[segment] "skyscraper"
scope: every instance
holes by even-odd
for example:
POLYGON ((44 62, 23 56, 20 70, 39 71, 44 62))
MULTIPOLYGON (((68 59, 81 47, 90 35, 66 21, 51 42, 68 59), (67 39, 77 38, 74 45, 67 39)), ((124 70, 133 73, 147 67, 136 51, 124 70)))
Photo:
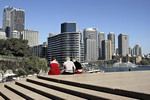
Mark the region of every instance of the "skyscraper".
POLYGON ((99 59, 102 59, 102 41, 105 40, 105 33, 103 32, 99 32, 98 37, 98 42, 99 54, 99 59))
POLYGON ((127 56, 125 55, 128 54, 129 54, 129 39, 127 34, 119 34, 118 39, 118 49, 119 55, 127 56))
POLYGON ((112 44, 111 41, 112 40, 103 40, 102 43, 102 56, 103 60, 112 60, 112 45, 110 44, 112 44))
POLYGON ((0 30, 0 39, 8 39, 6 37, 6 33, 5 32, 0 30))
POLYGON ((81 40, 82 42, 81 34, 82 36, 81 32, 68 32, 64 33, 58 34, 54 36, 48 38, 48 60, 50 61, 53 55, 54 56, 55 56, 59 63, 62 65, 65 60, 66 57, 70 57, 71 59, 75 57, 80 61, 78 62, 82 62, 82 64, 84 60, 82 59, 84 55, 82 55, 82 44, 81 40))
POLYGON ((132 49, 133 48, 129 47, 129 54, 132 55, 134 55, 132 53, 132 49))
POLYGON ((98 60, 99 55, 98 57, 99 53, 98 55, 98 46, 97 39, 98 29, 96 28, 87 28, 85 29, 84 30, 83 37, 84 45, 85 61, 87 62, 91 61, 95 61, 98 60))
POLYGON ((77 32, 77 23, 75 22, 64 22, 66 23, 62 23, 61 26, 61 33, 68 32, 77 32))
POLYGON ((111 40, 111 44, 112 50, 111 48, 112 54, 113 55, 115 55, 115 34, 112 32, 111 31, 108 35, 108 40, 111 40))
MULTIPOLYGON (((24 10, 14 8, 10 6, 6 6, 4 9, 3 14, 3 29, 4 31, 9 30, 5 28, 9 27, 10 29, 9 28, 10 32, 11 33, 15 30, 19 32, 23 31, 24 30, 24 26, 25 12, 24 10)), ((7 33, 8 34, 6 35, 11 37, 12 35, 7 33)))
POLYGON ((133 55, 136 56, 142 56, 142 49, 140 45, 138 44, 136 44, 133 49, 133 55))
POLYGON ((24 10, 13 8, 15 9, 12 9, 10 13, 11 17, 11 18, 10 22, 11 20, 10 28, 11 32, 15 30, 18 30, 16 31, 20 32, 24 30, 24 25, 25 11, 24 10))
POLYGON ((37 46, 39 43, 39 32, 37 31, 29 30, 27 29, 21 32, 21 38, 25 40, 28 40, 28 44, 30 47, 37 46))
POLYGON ((10 13, 12 9, 15 9, 11 6, 6 6, 3 11, 3 23, 2 27, 3 25, 3 30, 7 29, 6 28, 6 27, 10 27, 11 25, 10 26, 11 18, 11 14, 10 13))

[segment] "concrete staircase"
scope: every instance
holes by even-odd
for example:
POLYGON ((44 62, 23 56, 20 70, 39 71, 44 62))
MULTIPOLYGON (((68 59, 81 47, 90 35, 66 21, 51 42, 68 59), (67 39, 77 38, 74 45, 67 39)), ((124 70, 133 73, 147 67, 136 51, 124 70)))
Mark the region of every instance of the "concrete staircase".
POLYGON ((33 77, 28 78, 24 81, 20 81, 5 83, 0 85, 0 100, 26 100, 24 99, 31 100, 51 100, 49 99, 63 100, 67 99, 68 100, 80 100, 84 99, 93 100, 128 100, 141 99, 148 100, 150 99, 150 95, 148 94, 138 93, 130 91, 120 90, 114 90, 110 88, 94 86, 95 85, 83 84, 79 83, 70 81, 62 80, 55 79, 48 76, 37 76, 37 78, 33 77))

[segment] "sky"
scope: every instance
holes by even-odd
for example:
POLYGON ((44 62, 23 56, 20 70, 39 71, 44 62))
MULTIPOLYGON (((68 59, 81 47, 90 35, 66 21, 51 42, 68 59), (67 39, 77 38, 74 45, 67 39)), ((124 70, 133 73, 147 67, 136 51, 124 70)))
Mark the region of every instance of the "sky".
POLYGON ((106 35, 105 38, 109 32, 113 32, 115 33, 116 41, 116 49, 118 46, 118 36, 120 33, 129 35, 129 46, 133 48, 136 44, 137 44, 141 45, 144 54, 146 54, 150 53, 150 5, 150 0, 0 0, 0 27, 2 27, 2 22, 3 10, 5 6, 11 6, 25 10, 25 29, 31 29, 37 31, 39 31, 39 44, 43 44, 42 43, 47 41, 47 37, 49 36, 49 33, 55 33, 60 34, 60 27, 61 23, 68 22, 77 22, 77 29, 83 31, 83 29, 88 28, 98 28, 99 33, 100 32, 105 32, 106 35))

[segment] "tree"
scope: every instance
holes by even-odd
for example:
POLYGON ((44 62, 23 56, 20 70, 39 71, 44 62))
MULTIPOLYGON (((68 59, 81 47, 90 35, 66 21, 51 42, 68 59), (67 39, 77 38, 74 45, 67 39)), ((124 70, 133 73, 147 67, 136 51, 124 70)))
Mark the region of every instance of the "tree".
POLYGON ((24 56, 28 56, 32 54, 30 51, 30 48, 28 44, 28 40, 24 40, 15 38, 9 38, 5 40, 0 39, 0 54, 5 55, 10 55, 23 57, 24 56))
POLYGON ((143 65, 148 65, 149 64, 148 60, 144 60, 146 59, 142 60, 141 60, 140 64, 143 65))
POLYGON ((45 60, 41 60, 39 57, 35 56, 31 56, 29 57, 24 57, 23 60, 23 67, 27 73, 28 74, 32 74, 37 73, 37 75, 40 71, 40 69, 42 69, 46 71, 47 71, 48 67, 47 66, 47 61, 45 60))

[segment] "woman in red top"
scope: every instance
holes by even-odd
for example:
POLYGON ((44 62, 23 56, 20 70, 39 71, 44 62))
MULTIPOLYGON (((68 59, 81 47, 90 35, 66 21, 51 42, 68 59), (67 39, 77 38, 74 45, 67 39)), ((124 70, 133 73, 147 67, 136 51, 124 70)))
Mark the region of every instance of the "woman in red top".
POLYGON ((52 61, 50 63, 50 68, 51 68, 48 74, 51 75, 60 75, 61 73, 59 67, 59 63, 57 62, 55 57, 52 57, 52 61))

